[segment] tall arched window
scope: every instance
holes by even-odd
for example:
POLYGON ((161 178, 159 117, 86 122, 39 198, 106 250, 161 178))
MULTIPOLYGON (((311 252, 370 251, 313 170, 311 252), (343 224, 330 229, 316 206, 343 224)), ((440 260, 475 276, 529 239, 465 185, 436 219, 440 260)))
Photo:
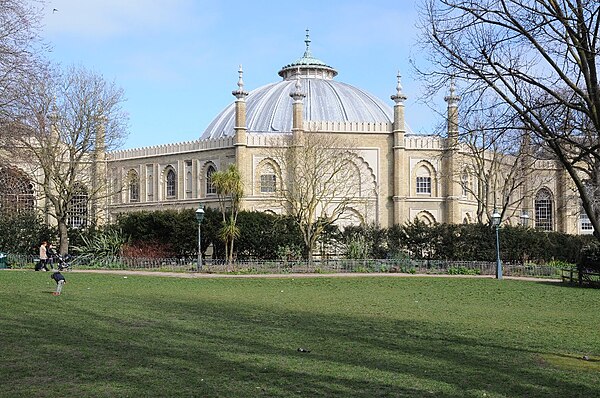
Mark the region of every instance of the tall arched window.
POLYGON ((186 198, 192 198, 192 188, 193 178, 192 173, 191 171, 187 171, 186 174, 186 198))
POLYGON ((461 180, 462 196, 466 199, 469 195, 469 187, 470 189, 469 180, 469 175, 467 170, 464 170, 461 176, 461 180))
POLYGON ((88 223, 88 196, 87 189, 81 185, 75 188, 75 192, 68 206, 67 225, 71 228, 77 229, 86 227, 88 223))
POLYGON ((206 194, 216 194, 217 192, 216 188, 213 183, 212 176, 216 171, 216 169, 211 165, 207 167, 206 176, 206 194))
POLYGON ((417 171, 416 176, 416 194, 426 194, 430 195, 432 191, 432 187, 431 176, 430 170, 424 166, 420 166, 417 171))
POLYGON ((7 167, 0 169, 0 211, 26 211, 33 210, 34 206, 34 194, 33 185, 25 174, 14 168, 7 167))
POLYGON ((166 197, 169 198, 174 198, 176 197, 177 189, 177 184, 176 175, 173 169, 169 168, 166 175, 166 197))
POLYGON ((138 173, 134 170, 130 170, 128 174, 129 186, 129 202, 139 202, 140 198, 139 197, 140 186, 138 173))
POLYGON ((260 177, 260 193, 272 193, 276 191, 276 174, 274 169, 271 164, 266 164, 261 168, 260 177))
POLYGON ((534 204, 535 208, 535 228, 546 231, 553 231, 553 206, 552 195, 548 189, 542 188, 536 195, 534 204))

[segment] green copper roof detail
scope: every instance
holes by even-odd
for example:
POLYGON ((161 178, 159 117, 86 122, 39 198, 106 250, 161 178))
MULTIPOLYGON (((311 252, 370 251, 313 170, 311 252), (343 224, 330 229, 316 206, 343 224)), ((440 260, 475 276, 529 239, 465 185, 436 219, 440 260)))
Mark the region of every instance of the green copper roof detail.
MULTIPOLYGON (((328 65, 324 62, 314 57, 313 56, 310 50, 310 44, 311 42, 308 29, 306 29, 306 36, 305 40, 306 47, 303 56, 294 62, 290 64, 286 65, 279 71, 279 75, 285 78, 291 77, 289 71, 292 69, 296 69, 300 66, 300 69, 322 69, 330 71, 331 78, 338 74, 337 73, 334 68, 328 65)), ((302 74, 306 74, 301 72, 300 72, 302 74)))

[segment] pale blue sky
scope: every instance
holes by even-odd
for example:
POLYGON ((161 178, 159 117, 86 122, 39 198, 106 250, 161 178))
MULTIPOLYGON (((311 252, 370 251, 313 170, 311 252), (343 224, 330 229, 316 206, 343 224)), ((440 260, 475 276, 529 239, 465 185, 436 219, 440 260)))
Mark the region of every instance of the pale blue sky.
MULTIPOLYGON (((83 65, 124 88, 127 101, 124 106, 130 116, 130 133, 123 148, 163 144, 197 139, 216 115, 235 99, 230 92, 236 88, 238 64, 243 64, 245 87, 249 91, 280 79, 277 73, 281 67, 301 57, 304 51, 305 29, 310 29, 312 55, 338 70, 336 79, 365 90, 394 105, 389 98, 395 91, 397 70, 401 72, 404 91, 410 97, 406 103, 406 119, 414 132, 431 133, 439 121, 431 110, 421 103, 421 83, 416 80, 408 59, 421 56, 416 45, 417 0, 323 1, 305 0, 298 2, 265 1, 157 0, 48 0, 44 12, 44 37, 52 47, 50 58, 66 66, 72 64, 83 65)), ((440 98, 438 109, 443 110, 446 106, 440 98)))

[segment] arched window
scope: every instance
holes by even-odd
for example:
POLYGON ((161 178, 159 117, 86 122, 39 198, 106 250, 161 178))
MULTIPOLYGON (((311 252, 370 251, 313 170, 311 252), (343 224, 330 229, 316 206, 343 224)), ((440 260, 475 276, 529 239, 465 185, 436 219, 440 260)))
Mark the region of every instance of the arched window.
POLYGON ((276 191, 276 174, 274 169, 271 164, 266 164, 261 168, 260 175, 260 193, 272 193, 276 191))
POLYGON ((26 211, 33 210, 34 206, 34 194, 33 185, 25 174, 14 168, 7 167, 0 169, 0 211, 26 211))
POLYGON ((129 186, 129 202, 139 202, 140 198, 139 195, 140 189, 140 185, 138 173, 134 170, 130 170, 128 174, 129 186))
POLYGON ((582 208, 580 215, 580 228, 583 233, 593 232, 594 229, 592 224, 588 216, 582 208))
POLYGON ((416 178, 416 194, 428 194, 430 195, 432 191, 431 176, 430 170, 424 166, 420 166, 417 171, 416 178))
POLYGON ((174 198, 176 197, 177 189, 177 183, 175 171, 171 168, 169 168, 166 175, 166 197, 169 198, 174 198))
POLYGON ((216 194, 217 192, 216 188, 213 183, 212 176, 216 171, 216 169, 211 165, 207 167, 206 176, 206 194, 216 194))
POLYGON ((462 195, 465 199, 466 198, 468 197, 470 185, 469 184, 469 175, 467 170, 464 170, 461 176, 461 181, 462 195))
POLYGON ((79 186, 75 188, 75 192, 68 205, 67 226, 71 228, 78 229, 87 227, 88 221, 88 196, 87 189, 83 186, 79 186))
POLYGON ((150 164, 151 165, 146 165, 146 196, 148 201, 152 201, 154 198, 154 165, 150 164))
POLYGON ((535 228, 546 231, 553 231, 553 206, 552 195, 548 189, 542 188, 537 194, 535 198, 535 228))
POLYGON ((191 171, 187 171, 186 176, 186 198, 188 198, 188 199, 192 197, 192 186, 193 178, 192 173, 191 171))

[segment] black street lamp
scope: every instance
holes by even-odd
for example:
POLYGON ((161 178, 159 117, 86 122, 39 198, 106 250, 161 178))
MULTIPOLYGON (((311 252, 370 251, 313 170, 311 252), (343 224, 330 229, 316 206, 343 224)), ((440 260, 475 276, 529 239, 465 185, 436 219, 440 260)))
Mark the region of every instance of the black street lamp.
POLYGON ((197 270, 198 272, 202 271, 202 263, 201 242, 201 224, 204 218, 205 212, 201 204, 200 204, 198 209, 197 209, 195 213, 198 224, 198 255, 197 270))
POLYGON ((496 278, 500 280, 502 279, 502 264, 500 258, 499 235, 499 230, 501 219, 501 215, 494 208, 494 212, 491 217, 492 219, 492 223, 495 228, 496 238, 496 278))

